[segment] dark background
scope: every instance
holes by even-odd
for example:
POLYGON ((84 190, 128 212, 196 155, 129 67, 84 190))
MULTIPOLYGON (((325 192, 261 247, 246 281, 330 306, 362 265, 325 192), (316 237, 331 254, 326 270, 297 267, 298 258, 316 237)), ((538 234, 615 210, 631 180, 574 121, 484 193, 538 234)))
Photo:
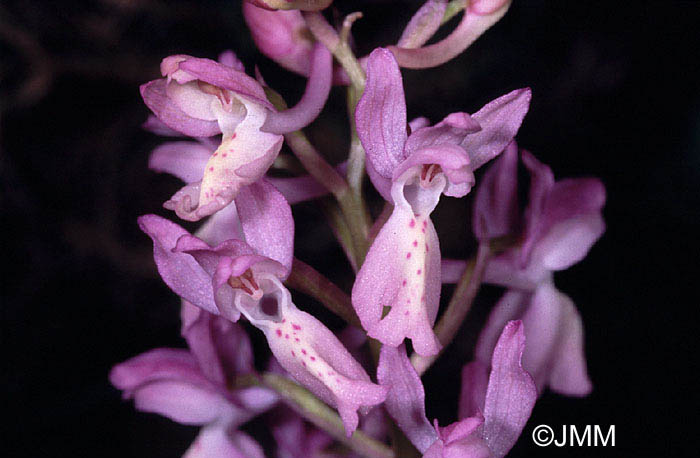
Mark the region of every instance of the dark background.
MULTIPOLYGON (((283 70, 257 52, 248 36, 237 1, 193 1, 121 0, 49 2, 6 0, 0 6, 0 169, 3 243, 2 324, 4 418, 3 447, 13 456, 177 456, 185 450, 197 431, 157 416, 138 413, 106 381, 111 365, 156 346, 184 346, 179 336, 178 299, 160 281, 153 266, 150 241, 135 225, 137 215, 153 212, 175 218, 160 206, 180 185, 175 179, 146 170, 147 153, 162 140, 139 129, 148 114, 138 94, 138 85, 157 76, 160 59, 175 52, 213 58, 223 49, 233 49, 251 70, 257 64, 270 84, 292 101, 300 96, 305 80, 283 70)), ((596 389, 587 399, 568 399, 549 393, 541 396, 513 456, 689 456, 698 435, 689 428, 695 416, 697 325, 697 293, 700 216, 700 100, 698 62, 699 3, 690 1, 626 2, 516 0, 505 18, 459 58, 434 70, 404 71, 409 116, 426 115, 434 122, 453 111, 476 111, 482 104, 517 87, 530 86, 533 92, 532 106, 518 137, 519 143, 552 167, 557 177, 599 176, 608 188, 607 231, 583 262, 556 276, 557 286, 574 299, 584 319, 589 370, 596 389), (534 426, 544 423, 556 428, 564 424, 616 426, 616 449, 537 449, 529 438, 534 426)), ((476 331, 501 290, 485 288, 458 343, 425 377, 429 415, 444 425, 455 420, 460 366, 469 360, 476 331)), ((297 256, 333 278, 349 291, 351 274, 314 204, 295 206, 297 256)), ((337 2, 340 14, 362 9, 366 16, 353 27, 360 54, 395 40, 420 1, 337 2)), ((469 256, 473 249, 468 239, 470 197, 444 200, 434 215, 445 257, 469 256)), ((320 149, 335 162, 342 160, 347 142, 342 90, 335 89, 324 115, 307 130, 320 149)), ((319 305, 298 294, 299 307, 317 313, 319 305)), ((263 422, 248 427, 264 433, 263 422)))

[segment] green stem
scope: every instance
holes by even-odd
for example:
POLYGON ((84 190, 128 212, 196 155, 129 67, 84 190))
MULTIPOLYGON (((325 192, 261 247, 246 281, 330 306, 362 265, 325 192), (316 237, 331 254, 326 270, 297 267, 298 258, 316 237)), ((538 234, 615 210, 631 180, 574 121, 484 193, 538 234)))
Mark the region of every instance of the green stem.
POLYGON ((364 90, 366 79, 365 73, 351 49, 347 40, 351 23, 362 15, 355 12, 347 16, 343 24, 340 38, 335 30, 328 23, 321 13, 315 12, 302 12, 307 25, 309 29, 316 39, 328 48, 346 72, 352 85, 356 87, 360 93, 364 90))
POLYGON ((294 258, 291 273, 285 283, 291 288, 315 298, 335 314, 356 327, 361 328, 360 321, 351 303, 350 297, 345 293, 341 289, 312 267, 302 261, 294 258))
POLYGON ((289 147, 305 168, 318 182, 322 184, 339 200, 348 192, 348 185, 339 173, 323 158, 309 141, 305 134, 301 131, 296 131, 291 133, 285 134, 285 139, 289 147))
POLYGON ((384 444, 372 438, 358 429, 348 438, 341 420, 337 413, 304 388, 292 381, 280 375, 265 373, 262 377, 262 384, 275 391, 282 397, 283 401, 300 415, 357 453, 368 458, 391 458, 395 456, 391 449, 384 444))
POLYGON ((438 354, 426 357, 414 353, 411 357, 411 361, 418 374, 422 375, 434 362, 451 342, 459 330, 472 305, 480 286, 487 263, 490 256, 490 250, 487 243, 481 243, 478 248, 476 259, 468 264, 457 285, 446 310, 435 327, 435 334, 443 347, 438 354))

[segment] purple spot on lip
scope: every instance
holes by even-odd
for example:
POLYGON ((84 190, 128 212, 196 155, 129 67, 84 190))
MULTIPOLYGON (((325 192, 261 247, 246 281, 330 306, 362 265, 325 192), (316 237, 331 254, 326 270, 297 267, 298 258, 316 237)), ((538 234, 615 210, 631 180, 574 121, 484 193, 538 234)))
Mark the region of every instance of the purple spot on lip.
POLYGON ((417 271, 417 275, 421 275, 422 271, 423 270, 419 269, 417 271))
POLYGON ((301 326, 300 326, 296 324, 292 324, 293 329, 296 330, 301 330, 301 326))
POLYGON ((410 259, 411 258, 411 254, 409 251, 406 256, 407 259, 410 259))

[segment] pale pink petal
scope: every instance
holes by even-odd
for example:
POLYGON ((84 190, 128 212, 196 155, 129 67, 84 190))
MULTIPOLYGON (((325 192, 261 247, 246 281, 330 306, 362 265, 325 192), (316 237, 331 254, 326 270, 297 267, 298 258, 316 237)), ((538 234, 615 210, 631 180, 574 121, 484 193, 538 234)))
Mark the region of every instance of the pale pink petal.
POLYGON ((157 116, 150 114, 146 121, 142 124, 142 128, 148 131, 158 135, 172 137, 184 137, 184 134, 181 133, 172 129, 160 120, 159 120, 157 116))
POLYGON ((397 424, 420 452, 425 452, 437 438, 437 433, 426 417, 425 408, 425 395, 423 386, 419 377, 407 356, 404 344, 397 347, 382 345, 377 371, 377 379, 380 384, 388 388, 388 393, 385 403, 385 407, 397 424))
POLYGON ((263 178, 255 183, 241 189, 235 201, 246 243, 255 249, 256 253, 271 258, 286 267, 288 274, 291 270, 293 255, 294 229, 294 222, 289 204, 281 193, 272 185, 263 178))
POLYGON ((179 75, 173 74, 173 79, 182 84, 194 80, 198 80, 203 81, 217 87, 229 90, 240 96, 253 100, 257 104, 261 105, 269 109, 273 109, 272 105, 267 99, 261 85, 253 78, 240 71, 226 65, 223 65, 210 59, 185 56, 186 58, 178 63, 178 74, 187 73, 185 79, 178 78, 179 75))
POLYGON ((218 314, 218 310, 215 303, 214 294, 210 277, 191 255, 184 253, 173 252, 179 238, 184 235, 188 234, 186 230, 174 223, 155 215, 144 215, 137 220, 141 229, 152 238, 154 245, 154 258, 159 272, 165 283, 176 293, 184 299, 211 313, 218 314))
POLYGON ((413 130, 406 142, 405 151, 409 153, 428 146, 435 146, 443 144, 451 144, 458 145, 462 143, 467 135, 475 133, 481 130, 481 126, 468 113, 458 112, 449 115, 434 126, 427 126, 413 130))
POLYGON ((520 258, 521 266, 525 266, 529 261, 530 254, 536 243, 539 235, 540 229, 543 225, 542 221, 546 199, 555 183, 553 173, 549 167, 536 159, 529 151, 521 151, 522 162, 528 170, 530 174, 530 185, 528 201, 524 216, 525 222, 524 235, 524 239, 520 254, 520 258))
POLYGON ((440 285, 440 261, 439 242, 429 215, 415 215, 405 202, 401 205, 397 205, 392 214, 375 239, 359 272, 352 291, 352 303, 364 327, 370 336, 376 338, 386 345, 397 346, 407 337, 412 339, 414 348, 419 354, 428 355, 437 353, 441 346, 432 329, 439 305, 440 285), (383 317, 384 307, 391 307, 387 315, 383 317))
POLYGON ((195 385, 177 380, 164 379, 146 384, 136 389, 133 395, 136 409, 141 411, 158 413, 182 424, 201 425, 210 423, 228 414, 231 408, 223 394, 217 390, 210 390, 199 385, 195 385))
POLYGON ((160 379, 171 379, 189 383, 193 385, 209 386, 207 380, 200 371, 196 360, 187 350, 160 348, 151 350, 121 363, 113 367, 109 375, 110 382, 117 388, 124 391, 124 397, 131 397, 133 391, 141 386, 160 379))
POLYGON ((185 454, 183 458, 264 458, 265 456, 262 447, 249 436, 239 431, 232 431, 228 424, 224 422, 220 422, 203 427, 195 440, 191 445, 185 454))
POLYGON ((409 22, 403 32, 397 44, 398 47, 409 49, 421 47, 436 33, 439 28, 447 5, 447 0, 428 0, 414 15, 409 22))
POLYGON ((160 173, 164 172, 175 176, 187 183, 191 183, 201 181, 206 164, 213 152, 208 146, 198 142, 180 141, 182 142, 167 142, 155 148, 149 158, 148 168, 160 173))
POLYGON ((198 137, 207 137, 221 133, 219 126, 216 121, 199 119, 188 115, 177 105, 170 98, 166 92, 166 82, 163 78, 143 84, 140 88, 141 94, 143 99, 146 104, 161 121, 168 127, 189 136, 198 137))
POLYGON ((264 332, 271 350, 282 367, 294 378, 331 406, 337 407, 348 436, 356 429, 359 421, 357 410, 361 408, 365 411, 370 407, 383 402, 386 396, 386 389, 371 382, 366 372, 344 347, 333 333, 314 317, 297 309, 291 301, 291 296, 275 276, 259 277, 259 285, 266 293, 261 300, 253 301, 241 296, 236 305, 250 322, 264 332))
POLYGON ((474 234, 479 240, 483 241, 515 233, 518 223, 517 167, 518 161, 517 145, 512 141, 498 160, 492 164, 480 180, 473 206, 472 226, 474 234))
MULTIPOLYGON (((516 290, 507 290, 493 308, 485 325, 480 333, 474 353, 476 360, 488 365, 492 358, 494 348, 504 328, 509 321, 521 318, 525 312, 531 299, 531 293, 516 290)), ((528 349, 532 348, 536 339, 532 337, 532 342, 529 342, 528 349)), ((530 340, 530 335, 528 332, 528 339, 530 340)))
POLYGON ((229 204, 235 197, 242 187, 253 183, 263 176, 272 164, 282 145, 283 136, 265 133, 259 130, 266 118, 268 110, 260 105, 241 99, 246 109, 246 116, 236 127, 232 134, 224 137, 220 146, 210 157, 205 167, 201 183, 190 184, 177 193, 164 204, 165 208, 173 210, 183 219, 195 221, 212 214, 229 204))
POLYGON ((452 59, 460 54, 466 49, 482 34, 500 19, 505 13, 510 5, 510 1, 500 1, 498 2, 486 2, 490 4, 499 4, 499 8, 495 10, 491 8, 483 9, 471 6, 471 2, 460 23, 447 37, 436 43, 416 49, 407 49, 390 45, 389 50, 394 53, 400 66, 408 68, 426 68, 438 66, 452 59))
POLYGON ((477 415, 483 415, 484 409, 485 397, 488 385, 489 371, 488 365, 478 360, 475 360, 465 365, 462 370, 461 387, 459 402, 458 418, 465 418, 477 415))
POLYGON ((561 337, 552 362, 547 383, 551 390, 569 396, 587 396, 592 390, 592 384, 588 376, 584 351, 584 337, 582 321, 580 315, 569 297, 560 293, 562 310, 561 337))
POLYGON ((471 160, 472 170, 475 170, 502 152, 508 146, 515 136, 529 108, 531 93, 529 87, 513 91, 490 102, 471 116, 482 127, 481 131, 466 136, 461 145, 467 152, 471 160))
POLYGON ((256 46, 265 55, 287 69, 305 76, 309 73, 311 51, 313 47, 313 39, 299 10, 281 11, 273 11, 257 7, 252 4, 245 2, 242 4, 244 17, 256 46))
POLYGON ((552 227, 547 234, 542 237, 533 251, 533 258, 545 268, 551 271, 563 270, 582 260, 596 241, 601 237, 605 230, 605 223, 600 212, 586 215, 581 215, 562 222, 552 227))
POLYGON ((244 64, 240 61, 235 53, 231 50, 227 50, 220 53, 217 60, 221 64, 230 67, 239 72, 245 72, 245 68, 244 64))
POLYGON ((521 360, 525 346, 525 336, 522 322, 512 321, 507 324, 496 345, 492 360, 492 368, 485 400, 483 437, 495 457, 503 457, 510 450, 517 440, 529 417, 537 397, 537 392, 535 384, 531 377, 522 367, 521 360))
POLYGON ((385 49, 379 48, 371 52, 367 65, 367 83, 364 92, 357 105, 355 116, 358 134, 367 156, 368 161, 381 176, 388 178, 392 176, 394 168, 404 159, 404 146, 407 136, 406 128, 407 126, 406 109, 403 86, 400 71, 392 54, 385 49))
POLYGON ((332 55, 324 45, 318 43, 314 46, 311 56, 311 66, 304 94, 296 105, 286 110, 279 112, 270 112, 261 128, 265 132, 280 134, 296 131, 302 129, 315 120, 323 108, 330 92, 332 75, 332 55))

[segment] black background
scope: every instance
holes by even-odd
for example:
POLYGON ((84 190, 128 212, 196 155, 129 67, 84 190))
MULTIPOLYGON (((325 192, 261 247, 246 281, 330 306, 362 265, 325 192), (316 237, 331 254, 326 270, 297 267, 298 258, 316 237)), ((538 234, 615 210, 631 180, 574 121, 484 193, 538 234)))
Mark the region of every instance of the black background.
MULTIPOLYGON (((159 206, 180 186, 176 179, 147 171, 147 153, 162 140, 139 129, 148 112, 137 93, 138 84, 157 77, 160 59, 175 52, 214 58, 222 49, 233 49, 251 70, 257 64, 270 84, 292 101, 300 96, 305 80, 282 70, 256 51, 247 34, 237 1, 194 1, 120 0, 47 2, 7 0, 0 7, 0 128, 3 244, 2 325, 4 418, 3 445, 14 456, 176 456, 184 451, 197 431, 154 415, 138 413, 106 381, 111 365, 156 346, 184 346, 179 336, 178 299, 160 282, 152 262, 150 240, 137 229, 135 217, 152 212, 175 218, 159 206)), ((607 187, 606 233, 583 262, 556 276, 557 286, 573 298, 584 319, 589 370, 596 389, 587 399, 570 399, 547 393, 539 400, 512 456, 680 456, 693 450, 696 382, 697 296, 700 214, 700 100, 698 62, 699 3, 690 1, 624 2, 516 0, 505 18, 460 57, 436 69, 404 72, 409 116, 426 115, 434 122, 453 111, 475 111, 485 102, 518 87, 531 86, 533 102, 517 140, 554 169, 556 177, 599 176, 607 187), (555 427, 565 424, 616 426, 616 449, 537 449, 529 439, 533 428, 542 423, 555 427)), ((456 345, 425 377, 429 417, 445 425, 455 420, 460 366, 469 360, 475 334, 500 290, 485 287, 456 345)), ((297 256, 332 277, 349 292, 351 273, 314 203, 295 206, 297 256)), ((337 2, 340 14, 362 9, 366 16, 353 27, 360 55, 393 41, 420 1, 337 2)), ((469 256, 474 248, 468 238, 471 197, 444 200, 434 215, 445 257, 469 256)), ((336 88, 322 117, 308 129, 312 139, 333 162, 342 161, 348 139, 342 91, 336 88)), ((297 305, 324 317, 317 304, 299 295, 297 305)), ((248 429, 265 435, 264 419, 250 425, 248 429)))

